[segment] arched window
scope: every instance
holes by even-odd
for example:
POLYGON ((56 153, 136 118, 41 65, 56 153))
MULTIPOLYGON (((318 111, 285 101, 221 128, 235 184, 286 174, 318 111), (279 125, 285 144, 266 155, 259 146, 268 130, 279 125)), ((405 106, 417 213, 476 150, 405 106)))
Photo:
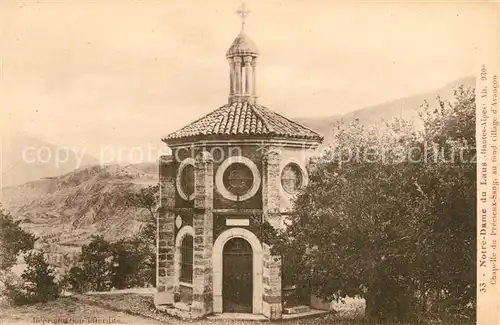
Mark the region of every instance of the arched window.
POLYGON ((180 280, 181 282, 192 283, 193 271, 193 237, 190 235, 186 235, 183 239, 181 243, 181 265, 180 280))

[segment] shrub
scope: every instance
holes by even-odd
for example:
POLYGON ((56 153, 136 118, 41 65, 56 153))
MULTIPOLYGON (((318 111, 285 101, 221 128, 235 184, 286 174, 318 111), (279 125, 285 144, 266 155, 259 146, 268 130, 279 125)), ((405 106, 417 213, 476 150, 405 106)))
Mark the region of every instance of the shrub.
POLYGON ((149 283, 155 281, 156 268, 155 257, 149 249, 148 244, 138 238, 135 238, 127 240, 121 240, 113 244, 114 255, 113 278, 113 286, 118 289, 132 287, 142 287, 149 283))
POLYGON ((115 242, 108 242, 101 236, 94 236, 89 244, 82 247, 82 253, 76 266, 71 268, 64 278, 64 285, 70 290, 75 292, 96 291, 108 291, 114 288, 120 289, 134 287, 142 287, 149 284, 154 286, 156 279, 156 255, 149 242, 138 236, 129 239, 125 239, 115 242))
POLYGON ((19 305, 50 301, 58 298, 61 291, 60 286, 57 282, 53 270, 46 261, 44 257, 44 253, 40 251, 30 251, 25 257, 27 267, 21 276, 22 280, 11 278, 5 284, 5 295, 12 304, 19 305))
POLYGON ((85 281, 89 290, 98 291, 108 291, 111 289, 113 280, 113 256, 112 245, 101 236, 93 236, 92 240, 89 244, 82 247, 82 253, 80 259, 85 281))
POLYGON ((62 282, 64 289, 75 292, 80 293, 84 293, 90 289, 89 282, 86 275, 84 271, 81 267, 77 266, 73 266, 63 278, 62 282))

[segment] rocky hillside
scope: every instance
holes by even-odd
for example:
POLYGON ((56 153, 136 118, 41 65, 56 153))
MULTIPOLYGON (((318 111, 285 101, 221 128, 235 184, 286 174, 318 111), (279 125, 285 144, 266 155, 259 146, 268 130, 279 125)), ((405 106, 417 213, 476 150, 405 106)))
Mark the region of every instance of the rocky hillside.
POLYGON ((86 242, 92 234, 103 234, 107 239, 114 240, 131 235, 139 229, 140 225, 136 218, 144 212, 130 205, 127 199, 127 194, 143 186, 157 182, 157 176, 137 169, 132 166, 123 167, 118 165, 96 166, 82 168, 61 176, 46 178, 16 186, 3 189, 2 201, 5 208, 17 218, 22 219, 22 226, 39 236, 42 242, 60 246, 77 247, 86 242))

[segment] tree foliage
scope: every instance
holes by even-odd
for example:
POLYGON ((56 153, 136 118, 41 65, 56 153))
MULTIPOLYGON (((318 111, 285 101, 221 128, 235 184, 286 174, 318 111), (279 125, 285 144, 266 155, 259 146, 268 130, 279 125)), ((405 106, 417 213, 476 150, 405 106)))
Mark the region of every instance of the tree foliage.
POLYGON ((80 258, 81 268, 85 277, 88 289, 94 291, 107 291, 111 289, 112 284, 114 256, 111 243, 105 240, 103 236, 97 235, 99 236, 93 235, 90 244, 82 246, 82 253, 80 258))
POLYGON ((19 225, 22 220, 15 221, 11 215, 2 209, 1 204, 0 205, 0 272, 9 270, 16 263, 18 254, 29 250, 33 248, 36 239, 34 235, 22 229, 19 225))
POLYGON ((159 201, 159 185, 150 185, 135 192, 128 193, 126 197, 129 204, 145 212, 140 214, 138 219, 142 224, 140 231, 131 238, 110 242, 106 240, 101 236, 93 236, 90 244, 82 246, 82 253, 78 262, 68 273, 65 277, 65 282, 70 290, 79 292, 90 291, 107 291, 113 288, 118 289, 156 284, 156 214, 159 201))
POLYGON ((114 242, 110 242, 106 240, 101 236, 93 236, 90 243, 82 247, 82 253, 77 265, 73 266, 65 276, 64 282, 68 289, 75 292, 98 291, 108 291, 113 288, 118 289, 137 287, 154 284, 156 280, 155 257, 151 252, 148 243, 137 236, 129 239, 124 239, 114 242))
POLYGON ((57 299, 61 293, 61 288, 55 277, 54 271, 45 260, 44 252, 40 251, 29 251, 25 257, 26 268, 21 276, 22 281, 18 282, 7 282, 6 285, 5 294, 13 304, 17 305, 32 304, 32 303, 45 302, 57 299))
POLYGON ((113 279, 113 286, 117 288, 142 287, 146 285, 155 285, 156 279, 156 255, 152 253, 147 242, 136 236, 136 237, 125 240, 121 240, 113 244, 114 258, 115 263, 113 270, 114 274, 113 279))
POLYGON ((156 286, 156 242, 157 212, 159 205, 159 200, 160 190, 159 183, 142 188, 137 192, 132 193, 129 197, 129 202, 135 206, 147 212, 140 220, 143 223, 139 231, 131 241, 135 244, 143 257, 142 264, 142 273, 146 282, 156 286))
POLYGON ((71 267, 64 277, 62 282, 65 289, 78 293, 83 293, 89 291, 91 286, 90 282, 84 271, 80 265, 76 265, 71 267))
POLYGON ((56 299, 59 295, 60 289, 52 270, 46 261, 43 252, 33 251, 36 238, 33 234, 25 230, 20 227, 21 220, 15 221, 13 217, 3 209, 0 203, 0 282, 2 285, 2 292, 13 304, 24 304, 47 301, 56 299), (25 253, 24 259, 26 263, 26 268, 20 279, 11 272, 11 268, 18 262, 18 258, 20 253, 25 253))
POLYGON ((147 217, 143 217, 141 221, 148 222, 156 222, 156 211, 158 207, 159 203, 159 184, 154 185, 149 185, 145 187, 140 188, 139 191, 129 193, 127 196, 127 200, 131 205, 144 210, 147 212, 147 217))
POLYGON ((383 128, 367 128, 356 122, 348 126, 339 125, 336 131, 334 144, 311 168, 308 185, 297 197, 289 225, 279 236, 275 249, 291 267, 284 270, 283 277, 291 282, 307 284, 316 295, 326 299, 336 299, 358 295, 366 298, 366 317, 376 321, 407 321, 415 318, 454 316, 460 318, 472 318, 475 305, 475 236, 476 214, 475 164, 471 161, 475 154, 475 100, 473 90, 458 88, 453 102, 438 101, 438 109, 432 109, 426 102, 422 116, 423 129, 418 130, 410 122, 399 119, 390 122, 383 128))

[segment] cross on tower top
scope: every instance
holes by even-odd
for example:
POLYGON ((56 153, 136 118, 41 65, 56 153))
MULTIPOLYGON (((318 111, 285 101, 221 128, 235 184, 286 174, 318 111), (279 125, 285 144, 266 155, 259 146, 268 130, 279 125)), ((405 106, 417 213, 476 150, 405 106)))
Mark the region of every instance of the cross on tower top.
POLYGON ((240 6, 235 12, 237 14, 241 17, 242 20, 241 25, 241 30, 243 31, 245 23, 245 20, 246 18, 251 12, 246 6, 245 2, 243 1, 240 6))

